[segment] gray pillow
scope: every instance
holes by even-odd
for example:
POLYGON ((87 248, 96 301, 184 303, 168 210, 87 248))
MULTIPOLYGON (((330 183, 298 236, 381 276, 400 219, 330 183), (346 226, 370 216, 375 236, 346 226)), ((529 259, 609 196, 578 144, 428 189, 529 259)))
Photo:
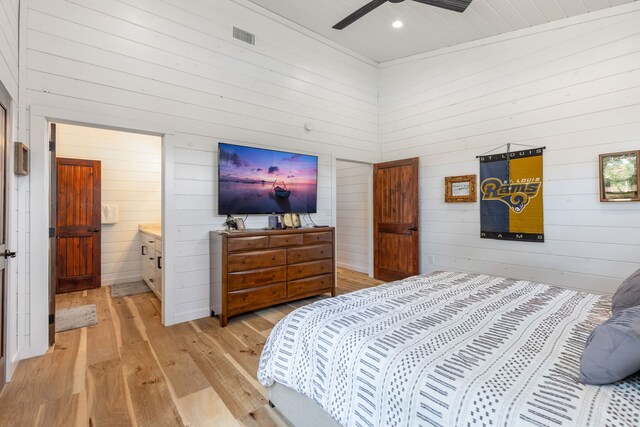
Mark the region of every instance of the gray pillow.
POLYGON ((624 309, 640 305, 640 269, 638 269, 621 284, 615 293, 612 298, 612 313, 614 314, 624 309))
POLYGON ((640 371, 640 305, 620 311, 596 328, 589 337, 581 358, 579 379, 580 383, 597 385, 614 383, 640 371))

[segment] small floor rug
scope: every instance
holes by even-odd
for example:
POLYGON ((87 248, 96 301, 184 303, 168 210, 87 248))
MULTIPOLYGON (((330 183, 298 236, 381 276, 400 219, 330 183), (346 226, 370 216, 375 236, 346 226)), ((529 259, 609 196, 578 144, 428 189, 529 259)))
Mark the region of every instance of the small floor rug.
POLYGON ((111 295, 113 298, 134 295, 143 293, 147 292, 151 292, 151 290, 144 281, 139 281, 137 282, 128 283, 120 284, 115 284, 111 286, 111 295))
POLYGON ((87 305, 57 310, 55 311, 55 329, 56 333, 74 329, 81 328, 97 324, 96 305, 94 304, 89 304, 87 305))

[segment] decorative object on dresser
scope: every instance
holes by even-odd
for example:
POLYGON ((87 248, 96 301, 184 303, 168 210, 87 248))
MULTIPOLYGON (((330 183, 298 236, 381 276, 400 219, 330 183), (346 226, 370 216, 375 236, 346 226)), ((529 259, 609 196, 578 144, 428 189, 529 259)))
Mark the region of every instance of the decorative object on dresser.
POLYGON ((152 228, 139 226, 140 233, 141 259, 140 257, 142 278, 160 299, 162 299, 162 241, 160 228, 152 228))
POLYGON ((477 202, 476 191, 476 175, 465 175, 463 176, 459 176, 445 177, 445 203, 477 202))
POLYGON ((286 213, 281 216, 282 218, 281 223, 283 224, 284 228, 297 228, 301 227, 301 223, 299 214, 295 213, 286 213))
POLYGON ((640 201, 640 150, 636 151, 632 151, 603 154, 599 155, 600 201, 604 202, 640 201))
POLYGON ((226 326, 228 318, 242 313, 312 296, 329 293, 334 297, 336 292, 334 244, 334 227, 324 228, 275 230, 263 230, 239 232, 210 231, 211 287, 211 309, 213 315, 218 315, 221 326, 226 326))
POLYGON ((282 228, 282 224, 280 220, 280 216, 278 215, 269 215, 268 220, 269 224, 268 228, 271 229, 280 229, 282 228))

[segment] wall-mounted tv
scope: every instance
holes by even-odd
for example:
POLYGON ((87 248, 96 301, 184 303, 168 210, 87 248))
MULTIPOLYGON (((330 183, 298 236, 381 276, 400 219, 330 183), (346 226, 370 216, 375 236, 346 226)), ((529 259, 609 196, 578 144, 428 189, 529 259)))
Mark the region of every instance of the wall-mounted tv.
POLYGON ((270 150, 223 143, 219 143, 219 171, 218 214, 260 214, 283 213, 317 213, 317 174, 318 160, 316 156, 270 150))

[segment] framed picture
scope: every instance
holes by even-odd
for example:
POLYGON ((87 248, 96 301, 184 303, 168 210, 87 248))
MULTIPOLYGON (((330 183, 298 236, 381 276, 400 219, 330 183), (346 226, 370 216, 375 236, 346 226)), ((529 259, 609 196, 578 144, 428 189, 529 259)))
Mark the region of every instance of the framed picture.
POLYGON ((462 176, 445 177, 445 203, 477 202, 476 189, 476 175, 466 175, 462 176))
POLYGON ((600 198, 601 202, 640 201, 640 175, 639 171, 640 165, 640 150, 636 151, 632 151, 603 154, 599 156, 600 181, 600 198))

